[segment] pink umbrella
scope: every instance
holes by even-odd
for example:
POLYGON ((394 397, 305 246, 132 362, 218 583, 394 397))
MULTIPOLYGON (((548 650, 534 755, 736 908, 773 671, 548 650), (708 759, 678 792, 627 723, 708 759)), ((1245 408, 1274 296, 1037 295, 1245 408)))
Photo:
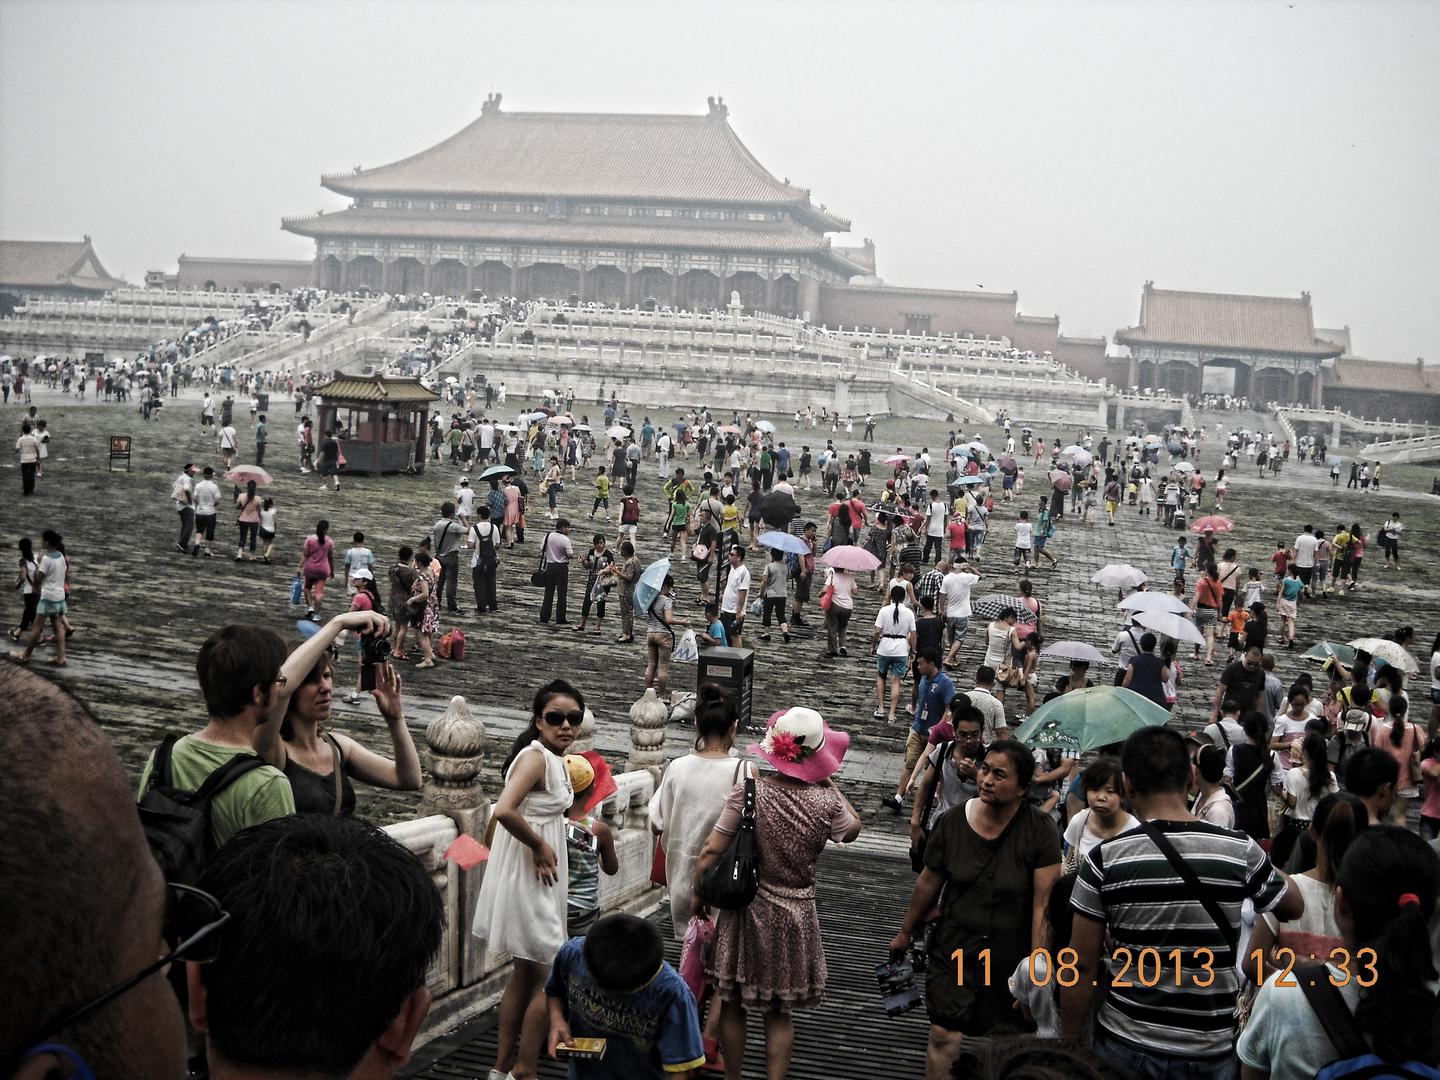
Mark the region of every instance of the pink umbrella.
POLYGON ((225 478, 239 485, 243 485, 253 479, 259 487, 273 483, 271 475, 261 467, 253 465, 241 465, 233 468, 225 473, 225 478))
POLYGON ((1191 530, 1198 533, 1207 531, 1224 532, 1232 531, 1235 527, 1233 521, 1221 515, 1211 515, 1200 518, 1191 526, 1191 530))
POLYGON ((1069 473, 1062 470, 1054 470, 1048 475, 1053 488, 1063 493, 1069 491, 1073 483, 1073 479, 1069 473))
POLYGON ((878 569, 881 565, 880 560, 866 549, 853 545, 838 545, 827 550, 818 560, 821 564, 837 569, 860 572, 866 572, 878 569))
POLYGON ((742 429, 735 425, 732 424, 719 427, 717 431, 722 434, 727 434, 738 435, 743 434, 742 429))
POLYGON ((892 455, 883 459, 884 464, 891 465, 907 464, 911 458, 905 455, 892 455))

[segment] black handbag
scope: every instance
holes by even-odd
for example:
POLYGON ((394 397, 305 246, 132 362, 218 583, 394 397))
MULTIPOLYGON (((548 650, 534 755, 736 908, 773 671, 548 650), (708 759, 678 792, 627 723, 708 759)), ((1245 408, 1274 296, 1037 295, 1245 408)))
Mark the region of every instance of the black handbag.
POLYGON ((722 910, 742 910, 754 900, 759 890, 759 873, 761 858, 756 835, 756 780, 748 774, 745 779, 744 798, 740 823, 726 850, 715 863, 702 873, 697 884, 696 894, 706 905, 722 910))
POLYGON ((530 575, 530 584, 534 587, 545 587, 545 576, 548 563, 547 558, 549 532, 547 532, 541 542, 538 568, 530 575))

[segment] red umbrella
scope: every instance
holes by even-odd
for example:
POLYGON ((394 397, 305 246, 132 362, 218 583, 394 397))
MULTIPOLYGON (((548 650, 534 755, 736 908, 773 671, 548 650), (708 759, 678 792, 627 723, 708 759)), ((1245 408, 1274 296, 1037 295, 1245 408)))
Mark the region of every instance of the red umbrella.
POLYGON ((1053 488, 1061 492, 1067 492, 1071 489, 1073 482, 1072 476, 1067 472, 1063 470, 1054 470, 1048 475, 1053 488))
POLYGON ((252 465, 239 465, 225 473, 225 478, 242 485, 253 479, 259 487, 273 483, 271 475, 260 466, 252 465))
POLYGON ((861 572, 873 571, 881 566, 880 560, 874 555, 863 548, 853 545, 838 545, 828 550, 817 559, 821 564, 837 569, 861 572))
POLYGON ((1191 531, 1199 533, 1207 531, 1222 532, 1232 531, 1235 527, 1233 521, 1221 515, 1210 515, 1198 519, 1191 527, 1191 531))

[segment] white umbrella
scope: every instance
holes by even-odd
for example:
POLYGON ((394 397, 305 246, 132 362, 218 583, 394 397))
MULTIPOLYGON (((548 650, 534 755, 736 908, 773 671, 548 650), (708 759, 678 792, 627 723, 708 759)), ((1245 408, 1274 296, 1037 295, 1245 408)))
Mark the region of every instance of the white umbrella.
POLYGON ((1188 615, 1190 610, 1188 604, 1182 599, 1166 593, 1145 591, 1132 593, 1117 603, 1117 609, 1133 611, 1154 611, 1165 612, 1181 615, 1188 615))
POLYGON ((1418 672, 1418 665, 1414 657, 1398 643, 1387 639, 1373 638, 1360 638, 1349 641, 1348 644, 1359 651, 1366 652, 1374 658, 1382 660, 1387 664, 1412 673, 1418 672))
POLYGON ((1092 575, 1091 582, 1106 588, 1130 588, 1146 582, 1148 578, 1144 572, 1137 568, 1128 564, 1109 564, 1092 575))
POLYGON ((458 378, 452 375, 445 377, 444 381, 448 384, 454 384, 458 382, 458 378))
POLYGON ((769 433, 774 433, 776 429, 774 424, 765 420, 760 420, 755 422, 755 427, 759 430, 769 433))
POLYGON ((520 429, 516 425, 508 424, 496 424, 495 429, 499 431, 511 433, 516 432, 520 429))
POLYGON ((574 424, 571 428, 571 432, 588 432, 592 430, 590 426, 585 424, 574 424))
POLYGON ((1187 461, 1183 461, 1174 465, 1173 470, 1181 472, 1195 472, 1195 466, 1191 463, 1187 461))
POLYGON ((1072 641, 1060 641, 1042 648, 1040 658, 1053 658, 1099 665, 1105 663, 1107 658, 1094 646, 1084 642, 1072 641))
POLYGON ((1205 637, 1189 619, 1173 612, 1158 610, 1143 610, 1135 613, 1134 620, 1137 624, 1180 642, 1188 642, 1199 645, 1205 644, 1205 637))
POLYGON ((978 439, 967 444, 967 449, 977 453, 986 454, 990 453, 988 446, 978 439))
POLYGON ((605 434, 612 438, 624 438, 631 435, 631 430, 621 425, 614 425, 606 430, 605 434))
POLYGON ((566 426, 572 426, 575 422, 571 417, 562 415, 553 417, 549 422, 557 425, 566 426))

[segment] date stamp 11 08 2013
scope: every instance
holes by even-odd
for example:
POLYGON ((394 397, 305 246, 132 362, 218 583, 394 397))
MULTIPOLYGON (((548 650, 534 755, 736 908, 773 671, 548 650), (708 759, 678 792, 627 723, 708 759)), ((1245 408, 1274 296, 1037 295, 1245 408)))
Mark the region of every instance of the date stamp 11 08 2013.
MULTIPOLYGON (((1105 985, 1118 989, 1166 985, 1204 989, 1214 984, 1216 959, 1212 949, 1202 948, 1191 951, 1148 947, 1134 950, 1121 945, 1112 950, 1105 985)), ((1378 978, 1376 950, 1367 947, 1353 951, 1336 947, 1324 959, 1329 963, 1313 978, 1324 978, 1338 988, 1352 983, 1363 988, 1373 986, 1378 978)), ((1034 950, 1028 957, 1028 975, 1033 985, 1071 987, 1080 981, 1077 951, 1067 947, 1053 954, 1044 948, 1034 950)), ((1292 949, 1282 947, 1269 953, 1259 949, 1252 951, 1258 983, 1268 978, 1267 970, 1275 972, 1276 985, 1286 987, 1298 986, 1297 957, 1292 949)), ((957 984, 989 986, 992 978, 991 952, 988 948, 972 953, 968 970, 965 949, 956 949, 950 957, 956 966, 957 984)), ((1101 979, 1091 979, 1091 986, 1101 986, 1101 979)))

